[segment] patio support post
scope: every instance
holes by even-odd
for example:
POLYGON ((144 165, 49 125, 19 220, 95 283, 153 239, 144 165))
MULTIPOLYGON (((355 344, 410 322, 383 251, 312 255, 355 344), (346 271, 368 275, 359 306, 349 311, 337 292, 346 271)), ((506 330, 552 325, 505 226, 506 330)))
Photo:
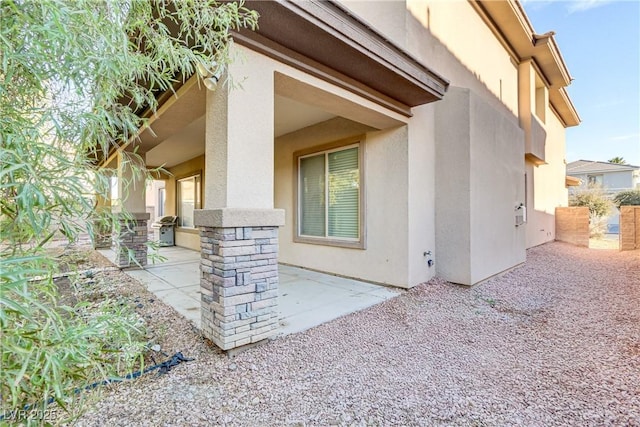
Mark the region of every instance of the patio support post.
POLYGON ((128 156, 124 153, 119 153, 117 158, 118 164, 117 168, 118 178, 118 203, 114 208, 114 212, 118 213, 119 231, 116 242, 116 263, 120 268, 133 267, 144 267, 147 263, 147 248, 148 234, 147 223, 151 215, 146 212, 145 189, 145 175, 137 174, 131 169, 131 163, 136 163, 140 167, 145 167, 140 158, 128 156))
POLYGON ((226 350, 261 341, 271 336, 277 331, 279 319, 278 304, 278 226, 284 224, 284 211, 272 209, 229 209, 201 210, 195 212, 195 220, 200 229, 201 247, 201 299, 202 333, 220 348, 226 350))
POLYGON ((112 232, 113 224, 109 221, 107 224, 108 218, 102 218, 101 213, 108 212, 111 208, 111 202, 109 199, 96 195, 96 211, 98 218, 94 222, 94 232, 93 245, 94 249, 112 248, 112 232))
POLYGON ((274 96, 274 77, 267 58, 258 57, 251 61, 236 61, 228 67, 234 81, 242 81, 242 88, 220 83, 216 91, 208 92, 206 101, 204 209, 194 211, 195 225, 200 229, 201 247, 201 310, 203 334, 224 351, 263 340, 273 335, 278 328, 278 227, 284 224, 284 210, 273 208, 274 192, 274 124, 273 120, 274 96))

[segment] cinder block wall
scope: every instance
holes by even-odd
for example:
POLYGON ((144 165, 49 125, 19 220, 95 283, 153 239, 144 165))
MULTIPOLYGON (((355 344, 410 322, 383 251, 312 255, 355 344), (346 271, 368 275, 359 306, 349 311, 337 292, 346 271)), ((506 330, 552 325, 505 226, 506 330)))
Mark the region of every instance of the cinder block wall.
POLYGON ((620 206, 620 232, 619 236, 620 240, 620 250, 622 251, 640 249, 640 206, 620 206))
POLYGON ((555 211, 556 225, 556 240, 570 243, 579 246, 589 247, 589 211, 588 207, 557 207, 555 211))

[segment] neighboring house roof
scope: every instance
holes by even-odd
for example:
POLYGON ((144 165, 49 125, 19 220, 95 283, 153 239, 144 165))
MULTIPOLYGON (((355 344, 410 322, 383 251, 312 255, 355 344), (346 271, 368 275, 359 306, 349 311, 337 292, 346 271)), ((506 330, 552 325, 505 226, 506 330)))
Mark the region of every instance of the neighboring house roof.
POLYGON ((640 166, 636 166, 625 164, 619 164, 606 162, 585 160, 578 160, 567 164, 567 175, 577 175, 591 173, 601 173, 616 172, 631 171, 640 169, 640 166))

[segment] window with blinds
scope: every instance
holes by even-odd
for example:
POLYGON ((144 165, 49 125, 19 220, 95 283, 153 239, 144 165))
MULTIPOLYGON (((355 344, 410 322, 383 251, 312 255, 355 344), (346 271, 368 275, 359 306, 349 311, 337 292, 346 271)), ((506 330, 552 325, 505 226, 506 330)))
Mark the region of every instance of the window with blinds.
POLYGON ((301 237, 324 238, 334 240, 358 241, 360 237, 360 165, 359 144, 299 157, 298 162, 299 181, 298 186, 298 232, 301 237))

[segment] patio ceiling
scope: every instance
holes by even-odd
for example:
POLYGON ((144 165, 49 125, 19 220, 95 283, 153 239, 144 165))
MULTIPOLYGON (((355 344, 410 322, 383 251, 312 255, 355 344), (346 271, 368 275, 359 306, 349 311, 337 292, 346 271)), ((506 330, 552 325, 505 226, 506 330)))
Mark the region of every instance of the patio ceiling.
MULTIPOLYGON (((162 166, 169 168, 203 154, 205 150, 205 101, 206 89, 194 84, 185 91, 165 104, 166 106, 157 116, 150 126, 140 134, 140 141, 137 145, 139 152, 146 153, 146 161, 148 165, 153 167, 162 166)), ((336 115, 313 106, 275 94, 274 138, 335 117, 336 115)))

